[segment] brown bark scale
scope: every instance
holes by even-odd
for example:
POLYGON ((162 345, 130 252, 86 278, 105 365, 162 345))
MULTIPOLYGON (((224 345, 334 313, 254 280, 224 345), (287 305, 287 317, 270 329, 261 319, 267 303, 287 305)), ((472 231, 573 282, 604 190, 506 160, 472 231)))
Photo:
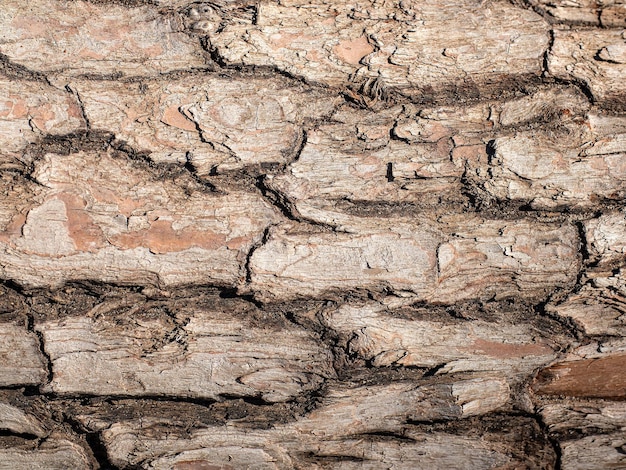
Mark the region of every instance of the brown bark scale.
POLYGON ((0 469, 452 469, 626 469, 626 248, 626 4, 621 0, 304 1, 74 0, 2 0, 0 10, 0 469))

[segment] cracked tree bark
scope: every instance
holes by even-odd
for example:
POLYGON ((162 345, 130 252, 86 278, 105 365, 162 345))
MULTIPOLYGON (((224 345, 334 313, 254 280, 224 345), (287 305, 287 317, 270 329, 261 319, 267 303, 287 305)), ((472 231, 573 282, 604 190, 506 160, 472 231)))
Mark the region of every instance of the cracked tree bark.
POLYGON ((492 0, 327 2, 306 0, 193 2, 186 0, 3 0, 0 15, 0 469, 153 469, 466 468, 601 469, 626 467, 626 205, 626 4, 621 0, 492 0))

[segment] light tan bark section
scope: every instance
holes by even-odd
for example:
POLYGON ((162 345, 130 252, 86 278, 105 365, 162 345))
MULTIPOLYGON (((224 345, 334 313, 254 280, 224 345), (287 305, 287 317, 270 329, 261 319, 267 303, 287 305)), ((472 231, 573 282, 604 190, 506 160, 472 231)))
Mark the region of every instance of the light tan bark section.
POLYGON ((43 383, 47 377, 47 369, 39 351, 39 341, 35 334, 27 331, 25 326, 14 323, 0 323, 0 386, 31 385, 37 385, 43 383))
POLYGON ((80 130, 84 130, 86 125, 76 98, 69 92, 60 90, 42 83, 30 81, 18 81, 0 77, 0 170, 10 168, 20 168, 19 161, 22 152, 28 144, 35 142, 45 135, 61 135, 80 130))
POLYGON ((387 289, 422 300, 433 301, 442 298, 449 302, 495 295, 502 297, 520 295, 536 298, 552 287, 572 285, 578 261, 577 236, 573 227, 531 223, 524 221, 496 221, 464 216, 447 218, 447 223, 416 222, 403 219, 350 218, 324 211, 313 211, 308 215, 320 221, 333 224, 339 231, 328 233, 303 233, 298 225, 285 225, 272 230, 268 241, 253 253, 250 263, 252 289, 260 296, 286 299, 301 296, 316 296, 328 291, 359 289, 387 289))
POLYGON ((95 3, 79 0, 66 3, 53 0, 37 0, 26 3, 19 0, 6 0, 0 15, 0 52, 4 54, 13 62, 35 71, 57 76, 63 85, 67 76, 88 74, 136 76, 155 75, 175 70, 205 67, 205 59, 198 41, 184 33, 182 24, 175 15, 161 15, 154 7, 144 6, 129 8, 113 3, 95 3))
POLYGON ((589 109, 588 101, 581 92, 569 87, 543 88, 527 97, 498 102, 485 102, 470 106, 451 106, 421 109, 410 106, 396 106, 380 112, 373 118, 371 112, 340 109, 332 117, 332 122, 311 130, 297 160, 290 164, 285 174, 268 178, 268 185, 288 198, 295 208, 304 201, 350 200, 383 203, 407 202, 424 206, 461 198, 463 177, 486 195, 500 201, 528 202, 534 209, 590 208, 604 201, 616 201, 623 197, 626 172, 623 162, 626 151, 626 129, 623 116, 606 116, 597 109, 589 109), (537 128, 534 122, 548 119, 545 130, 537 128))
POLYGON ((564 438, 559 438, 562 455, 562 462, 563 468, 580 470, 585 469, 593 469, 622 468, 626 463, 626 456, 623 451, 626 444, 626 404, 622 402, 615 402, 600 400, 570 400, 544 404, 539 408, 539 412, 551 431, 564 438), (577 436, 578 432, 583 435, 571 438, 567 435, 577 436))
POLYGON ((591 219, 585 222, 585 231, 587 242, 587 249, 595 261, 598 261, 601 266, 610 266, 622 260, 626 249, 626 214, 622 211, 618 211, 611 213, 607 213, 597 218, 591 219))
POLYGON ((554 44, 550 51, 548 58, 548 71, 553 75, 560 78, 581 80, 589 88, 598 102, 606 106, 624 110, 624 94, 626 90, 623 78, 626 71, 626 33, 622 30, 555 30, 554 44))
POLYGON ((565 300, 547 305, 547 310, 563 317, 571 317, 588 335, 601 335, 622 336, 626 335, 626 291, 622 276, 611 276, 609 277, 598 277, 591 280, 578 291, 569 295, 565 300))
POLYGON ((221 58, 229 64, 260 65, 274 67, 311 82, 343 87, 353 80, 360 81, 377 79, 378 83, 373 90, 374 95, 388 87, 410 94, 462 85, 462 81, 479 84, 485 80, 502 74, 528 76, 540 74, 542 56, 548 44, 547 24, 533 12, 513 7, 503 2, 476 8, 474 2, 457 1, 440 4, 406 5, 398 9, 385 5, 366 2, 353 9, 340 9, 327 4, 294 1, 279 5, 264 3, 260 5, 255 25, 237 24, 228 26, 220 33, 210 33, 211 43, 221 58))
MULTIPOLYGON (((327 312, 324 317, 326 325, 337 333, 345 344, 349 353, 365 360, 374 367, 438 367, 437 374, 477 371, 508 377, 531 372, 539 366, 548 364, 556 358, 559 347, 558 336, 538 338, 532 326, 505 322, 492 323, 481 320, 448 321, 422 320, 398 316, 394 311, 376 303, 367 303, 362 305, 342 306, 336 310, 327 312)), ((407 314, 412 311, 408 309, 403 313, 407 314)))
POLYGON ((28 443, 22 447, 0 448, 0 469, 5 470, 66 470, 70 468, 78 470, 90 470, 94 468, 92 461, 82 447, 66 439, 60 438, 49 438, 38 446, 34 446, 28 443))
MULTIPOLYGON (((349 403, 333 417, 337 422, 332 435, 314 431, 308 432, 306 428, 323 430, 328 425, 325 413, 314 413, 298 423, 280 426, 267 430, 246 430, 235 427, 218 428, 214 427, 196 429, 184 437, 168 438, 164 432, 163 423, 159 420, 147 418, 143 421, 143 430, 138 432, 134 421, 115 424, 103 433, 104 442, 109 450, 112 462, 123 468, 141 462, 141 468, 176 469, 223 465, 227 468, 253 467, 262 469, 349 468, 377 468, 390 466, 405 469, 445 469, 463 462, 473 468, 484 469, 519 465, 532 461, 535 457, 525 453, 514 439, 531 423, 512 420, 502 426, 509 426, 509 438, 487 431, 477 435, 456 435, 452 432, 427 430, 419 427, 405 426, 402 440, 385 438, 386 421, 376 421, 376 432, 369 434, 357 434, 373 416, 366 411, 361 422, 358 405, 361 400, 357 396, 355 404, 349 403)), ((388 407, 387 415, 392 416, 394 411, 388 407)), ((390 423, 393 429, 393 418, 390 423)))
POLYGON ((21 223, 21 228, 5 235, 0 243, 0 275, 25 284, 39 286, 56 286, 73 279, 97 279, 107 282, 127 282, 157 284, 213 283, 235 285, 245 278, 244 267, 246 256, 251 247, 260 240, 266 227, 279 219, 273 208, 257 193, 213 194, 185 172, 178 181, 153 175, 146 165, 134 163, 124 155, 118 156, 104 152, 82 152, 67 155, 49 154, 35 163, 34 179, 46 188, 21 223))
POLYGON ((119 300, 98 305, 85 316, 46 322, 36 325, 44 338, 46 350, 52 362, 53 378, 47 390, 64 395, 93 394, 97 395, 152 396, 221 399, 234 396, 257 397, 270 403, 286 401, 317 388, 325 378, 333 377, 330 352, 307 332, 295 327, 262 328, 218 309, 184 307, 173 304, 169 308, 176 309, 174 316, 157 315, 137 300, 136 306, 119 300), (112 313, 120 308, 124 313, 112 313), (86 377, 83 371, 91 371, 86 377))
POLYGON ((40 422, 33 416, 24 411, 24 410, 6 403, 0 402, 0 430, 7 431, 17 434, 27 434, 42 437, 46 435, 46 431, 40 422))
MULTIPOLYGON (((576 208, 592 207, 602 201, 619 201, 625 196, 624 185, 626 178, 626 167, 623 162, 626 155, 626 133, 603 133, 610 126, 605 122, 596 123, 601 119, 592 114, 586 119, 573 119, 567 122, 558 130, 520 132, 510 136, 496 138, 492 143, 494 155, 489 161, 487 177, 483 184, 487 191, 500 200, 521 200, 530 201, 531 207, 539 209, 552 209, 566 206, 576 208)), ((617 117, 614 128, 622 125, 624 119, 617 117)))
POLYGON ((263 163, 290 161, 300 144, 302 137, 302 125, 306 119, 318 119, 329 114, 340 100, 321 92, 273 79, 228 78, 191 76, 181 78, 126 84, 108 81, 73 81, 72 85, 79 93, 92 128, 115 132, 117 138, 124 140, 137 151, 149 152, 151 160, 184 164, 189 161, 200 175, 207 175, 213 171, 225 171, 263 163))
POLYGON ((622 0, 531 0, 531 4, 546 12, 558 22, 610 27, 623 27, 626 23, 626 3, 622 0))

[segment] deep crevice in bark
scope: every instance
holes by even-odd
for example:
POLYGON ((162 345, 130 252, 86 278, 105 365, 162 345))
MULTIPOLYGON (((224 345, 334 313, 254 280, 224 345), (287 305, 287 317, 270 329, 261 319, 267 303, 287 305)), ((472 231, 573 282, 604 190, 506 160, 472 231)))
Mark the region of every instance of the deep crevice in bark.
MULTIPOLYGON (((624 97, 618 83, 604 95, 603 74, 588 78, 551 62, 558 34, 612 30, 598 6, 589 22, 557 18, 541 1, 509 0, 510 5, 539 13, 538 26, 519 21, 501 27, 550 33, 547 49, 530 65, 490 75, 467 72, 461 80, 446 68, 449 61, 459 66, 472 54, 489 54, 489 47, 456 51, 443 44, 459 32, 449 27, 442 34, 441 76, 436 80, 407 80, 422 71, 419 53, 414 69, 401 64, 421 45, 408 28, 420 29, 418 5, 382 5, 369 10, 335 11, 318 28, 322 35, 335 19, 407 28, 405 42, 374 77, 377 65, 369 60, 386 46, 366 28, 355 29, 364 39, 338 34, 317 51, 302 50, 298 57, 339 72, 336 80, 283 64, 294 48, 306 48, 300 36, 273 29, 263 5, 189 2, 185 5, 149 0, 86 0, 92 4, 146 11, 155 26, 168 21, 193 52, 160 71, 143 75, 141 59, 84 72, 63 63, 34 65, 48 75, 17 64, 9 52, 0 55, 0 73, 10 80, 53 90, 66 79, 82 122, 75 131, 59 135, 50 114, 34 117, 29 107, 24 148, 0 158, 8 209, 0 204, 1 223, 12 224, 0 253, 19 252, 16 240, 32 229, 19 219, 33 218, 52 192, 38 173, 44 154, 108 153, 147 179, 166 182, 186 196, 202 197, 206 207, 192 217, 210 220, 215 200, 230 194, 253 194, 273 215, 245 240, 230 280, 213 279, 206 264, 191 264, 205 277, 196 283, 166 284, 157 276, 124 284, 78 278, 59 287, 34 288, 18 279, 0 279, 0 325, 34 338, 23 353, 44 357, 45 376, 1 387, 0 417, 25 432, 0 430, 1 447, 30 445, 31 451, 55 449, 56 435, 90 451, 100 468, 145 468, 162 458, 172 467, 187 450, 218 456, 220 446, 245 443, 280 467, 282 455, 301 466, 390 465, 429 460, 429 445, 450 453, 462 438, 462 451, 497 456, 511 466, 568 468, 568 443, 590 453, 584 437, 612 435, 620 431, 620 389, 603 401, 568 389, 564 396, 534 394, 536 377, 557 381, 550 368, 568 361, 574 369, 582 357, 620 357, 623 323, 614 312, 621 311, 623 254, 620 212, 624 207, 618 166, 611 167, 616 189, 596 192, 593 181, 605 182, 599 169, 622 151, 624 97), (73 80, 94 81, 93 89, 117 90, 138 82, 140 93, 175 81, 193 84, 209 77, 263 83, 266 88, 287 87, 295 93, 313 91, 332 104, 316 115, 285 117, 280 106, 267 117, 255 107, 219 106, 194 123, 199 140, 218 147, 221 140, 203 134, 204 125, 219 120, 229 138, 239 139, 241 130, 230 124, 248 111, 261 120, 284 122, 296 129, 274 156, 243 159, 229 142, 220 147, 237 165, 195 161, 182 128, 149 129, 147 138, 174 140, 186 156, 162 164, 123 130, 97 123, 86 111, 89 97, 73 80), (74 359, 97 356, 93 373, 104 372, 114 360, 129 357, 146 367, 180 368, 179 377, 222 387, 205 399, 206 389, 165 391, 134 389, 132 366, 121 366, 123 380, 108 391, 62 388, 76 371, 50 358, 69 346, 74 359), (420 236, 402 232, 408 253, 394 253, 373 238, 389 236, 382 225, 426 223, 439 233, 434 253, 420 236), (559 159, 544 151, 534 167, 531 149, 500 159, 499 140, 519 136, 562 150, 559 159), (313 259, 306 269, 322 271, 309 281, 298 279, 296 252, 329 248, 328 260, 313 259), (240 64, 217 39, 237 24, 247 25, 240 64), (277 33, 266 40, 287 52, 255 64, 254 54, 266 54, 251 35, 277 33), (588 126, 591 141, 580 144, 577 161, 558 142, 588 126), (61 332, 76 318, 90 321, 84 337, 50 335, 52 326, 61 332), (483 286, 465 302, 452 287, 434 296, 448 275, 462 289, 483 286), (307 288, 362 257, 343 279, 311 291, 307 288), (549 270, 570 253, 574 252, 566 281, 550 282, 564 273, 549 270), (201 338, 211 338, 190 365, 185 363, 190 347, 201 338), (434 258, 439 269, 435 283, 419 290, 434 258), (404 255, 415 257, 407 273, 389 274, 404 255), (288 259, 281 271, 254 264, 261 259, 288 259), (368 228, 344 230, 331 211, 368 228), (370 194, 356 186, 370 178, 382 181, 370 194), (568 174, 568 166, 593 161, 586 173, 568 174), (554 230, 536 248, 534 228, 554 230), (565 183, 550 181, 550 173, 566 168, 565 183), (257 342, 241 353, 238 348, 253 331, 257 342), (554 204, 537 202, 555 184, 554 204), (406 76, 395 84, 393 66, 406 67, 406 76), (319 177, 315 171, 341 164, 345 167, 319 177), (512 190, 499 193, 486 184, 496 181, 512 190), (534 185, 535 194, 514 195, 520 187, 534 185), (292 186, 271 183, 274 178, 293 177, 292 186), (449 335, 466 332, 452 341, 436 336, 447 329, 449 335), (398 127, 401 120, 414 126, 402 135, 398 127), (417 397, 403 409, 402 399, 411 392, 417 397), (442 228, 450 218, 457 225, 448 233, 442 228), (479 228, 500 221, 493 233, 479 228), (427 267, 417 274, 410 269, 421 262, 427 267), (562 193, 578 191, 582 194, 568 200, 562 193), (616 295, 604 303, 603 288, 616 295), (502 264, 490 271, 491 255, 502 264), (228 376, 228 369, 243 363, 241 370, 228 376), (506 163, 513 176, 498 174, 506 163), (432 184, 430 193, 410 193, 432 184), (235 438, 221 442, 226 428, 235 438), (601 218, 609 228, 592 228, 601 218), (526 229, 506 234, 520 222, 526 229), (438 248, 449 241, 451 255, 438 248), (486 291, 502 283, 507 291, 486 291), (489 108, 488 126, 480 106, 489 108), (214 370, 204 367, 219 356, 214 370), (528 279, 519 279, 528 262, 528 279), (210 348, 226 338, 222 350, 210 348), (554 102, 538 102, 542 93, 554 102), (407 279, 418 287, 402 288, 407 279), (339 253, 334 242, 349 248, 339 253), (408 252, 414 242, 420 254, 408 252), (114 424, 124 432, 110 433, 114 424)), ((226 227, 256 216, 250 208, 237 206, 233 216, 226 209, 219 219, 226 227)), ((117 203, 104 199, 83 215, 111 224, 103 205, 117 203)), ((266 129, 259 125, 250 153, 265 145, 266 129)), ((620 61, 595 55, 596 66, 617 67, 620 61)), ((124 120, 147 119, 129 108, 124 120)), ((173 106, 181 113, 187 104, 183 95, 173 106)), ((111 35, 127 33, 112 20, 111 35)), ((133 55, 133 41, 125 41, 123 53, 133 55)), ((27 246, 21 257, 42 257, 27 246)), ((25 373, 44 373, 25 361, 25 373)), ((85 176, 77 171, 64 190, 85 176)), ((496 2, 471 8, 510 7, 496 2)), ((52 270, 64 255, 50 257, 52 270)), ((305 9, 287 20, 297 24, 305 9)), ((52 222, 66 223, 64 217, 52 214, 52 222)), ((161 209, 161 199, 145 211, 161 209)), ((12 126, 9 113, 0 122, 12 126)), ((458 11, 470 9, 460 0, 458 11)), ((149 47, 141 54, 159 54, 149 47)))
POLYGON ((117 467, 110 462, 107 450, 105 445, 102 441, 100 437, 99 433, 86 433, 85 436, 86 441, 90 448, 94 457, 98 463, 100 470, 119 470, 119 467, 117 467))
POLYGON ((50 85, 49 80, 45 74, 31 70, 26 67, 12 62, 7 55, 0 53, 0 74, 12 79, 19 80, 27 80, 45 83, 46 85, 50 85))

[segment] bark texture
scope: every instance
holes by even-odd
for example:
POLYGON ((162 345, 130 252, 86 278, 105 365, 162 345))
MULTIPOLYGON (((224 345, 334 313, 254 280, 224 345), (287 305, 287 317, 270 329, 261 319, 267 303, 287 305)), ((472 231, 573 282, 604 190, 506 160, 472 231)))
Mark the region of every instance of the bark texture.
POLYGON ((479 469, 626 469, 626 4, 621 0, 302 1, 78 0, 2 0, 0 10, 0 469, 479 469))

